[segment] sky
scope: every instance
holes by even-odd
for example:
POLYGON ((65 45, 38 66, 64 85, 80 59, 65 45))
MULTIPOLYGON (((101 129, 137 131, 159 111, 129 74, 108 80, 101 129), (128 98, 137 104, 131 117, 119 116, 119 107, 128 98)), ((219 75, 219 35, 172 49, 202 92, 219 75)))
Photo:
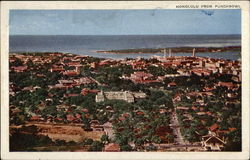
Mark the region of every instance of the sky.
POLYGON ((186 10, 156 9, 146 10, 11 10, 9 22, 10 26, 10 35, 148 35, 152 35, 187 34, 241 34, 241 10, 230 10, 226 9, 222 10, 202 10, 190 9, 186 10))

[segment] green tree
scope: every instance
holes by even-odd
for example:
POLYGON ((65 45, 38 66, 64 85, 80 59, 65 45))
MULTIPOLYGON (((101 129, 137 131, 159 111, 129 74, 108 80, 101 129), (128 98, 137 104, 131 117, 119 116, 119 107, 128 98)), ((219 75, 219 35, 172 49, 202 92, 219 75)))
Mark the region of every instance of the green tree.
POLYGON ((101 139, 102 143, 104 143, 105 144, 110 142, 109 137, 109 136, 105 134, 103 135, 102 135, 101 139))
POLYGON ((103 145, 100 141, 94 141, 91 145, 88 151, 102 151, 103 145))
POLYGON ((129 144, 125 144, 127 145, 121 145, 120 147, 121 151, 133 151, 132 145, 131 147, 129 144))

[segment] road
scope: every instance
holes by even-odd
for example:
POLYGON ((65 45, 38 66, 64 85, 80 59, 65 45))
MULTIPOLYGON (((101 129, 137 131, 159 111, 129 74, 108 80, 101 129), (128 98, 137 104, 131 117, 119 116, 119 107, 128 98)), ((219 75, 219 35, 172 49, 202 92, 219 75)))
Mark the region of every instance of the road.
POLYGON ((181 134, 180 127, 178 119, 176 112, 177 111, 174 111, 171 116, 171 122, 170 120, 171 124, 171 128, 173 129, 173 134, 176 135, 175 140, 176 143, 180 145, 186 145, 186 141, 185 143, 183 136, 181 134))

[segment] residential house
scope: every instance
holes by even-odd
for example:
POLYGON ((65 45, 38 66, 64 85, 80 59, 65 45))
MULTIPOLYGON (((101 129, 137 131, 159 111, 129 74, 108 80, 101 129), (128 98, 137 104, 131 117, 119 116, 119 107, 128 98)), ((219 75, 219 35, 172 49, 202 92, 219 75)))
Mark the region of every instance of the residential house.
POLYGON ((119 152, 120 151, 120 147, 119 144, 114 143, 110 143, 106 145, 105 146, 103 151, 106 152, 119 152))
POLYGON ((210 135, 202 136, 202 141, 201 141, 203 149, 206 151, 220 151, 225 147, 223 146, 227 143, 225 141, 216 135, 214 134, 208 134, 210 135))

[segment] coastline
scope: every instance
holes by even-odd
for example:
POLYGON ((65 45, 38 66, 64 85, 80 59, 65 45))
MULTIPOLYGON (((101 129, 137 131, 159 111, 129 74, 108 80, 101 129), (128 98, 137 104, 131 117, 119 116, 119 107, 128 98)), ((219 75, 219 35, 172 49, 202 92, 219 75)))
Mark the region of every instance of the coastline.
POLYGON ((165 48, 158 48, 156 49, 152 48, 148 48, 130 49, 112 50, 100 50, 95 52, 97 53, 114 54, 153 54, 151 53, 159 54, 164 53, 164 49, 167 53, 168 52, 171 50, 172 53, 192 53, 194 48, 195 48, 195 52, 204 53, 209 52, 213 53, 224 52, 241 52, 241 46, 228 46, 224 47, 183 47, 165 48))

